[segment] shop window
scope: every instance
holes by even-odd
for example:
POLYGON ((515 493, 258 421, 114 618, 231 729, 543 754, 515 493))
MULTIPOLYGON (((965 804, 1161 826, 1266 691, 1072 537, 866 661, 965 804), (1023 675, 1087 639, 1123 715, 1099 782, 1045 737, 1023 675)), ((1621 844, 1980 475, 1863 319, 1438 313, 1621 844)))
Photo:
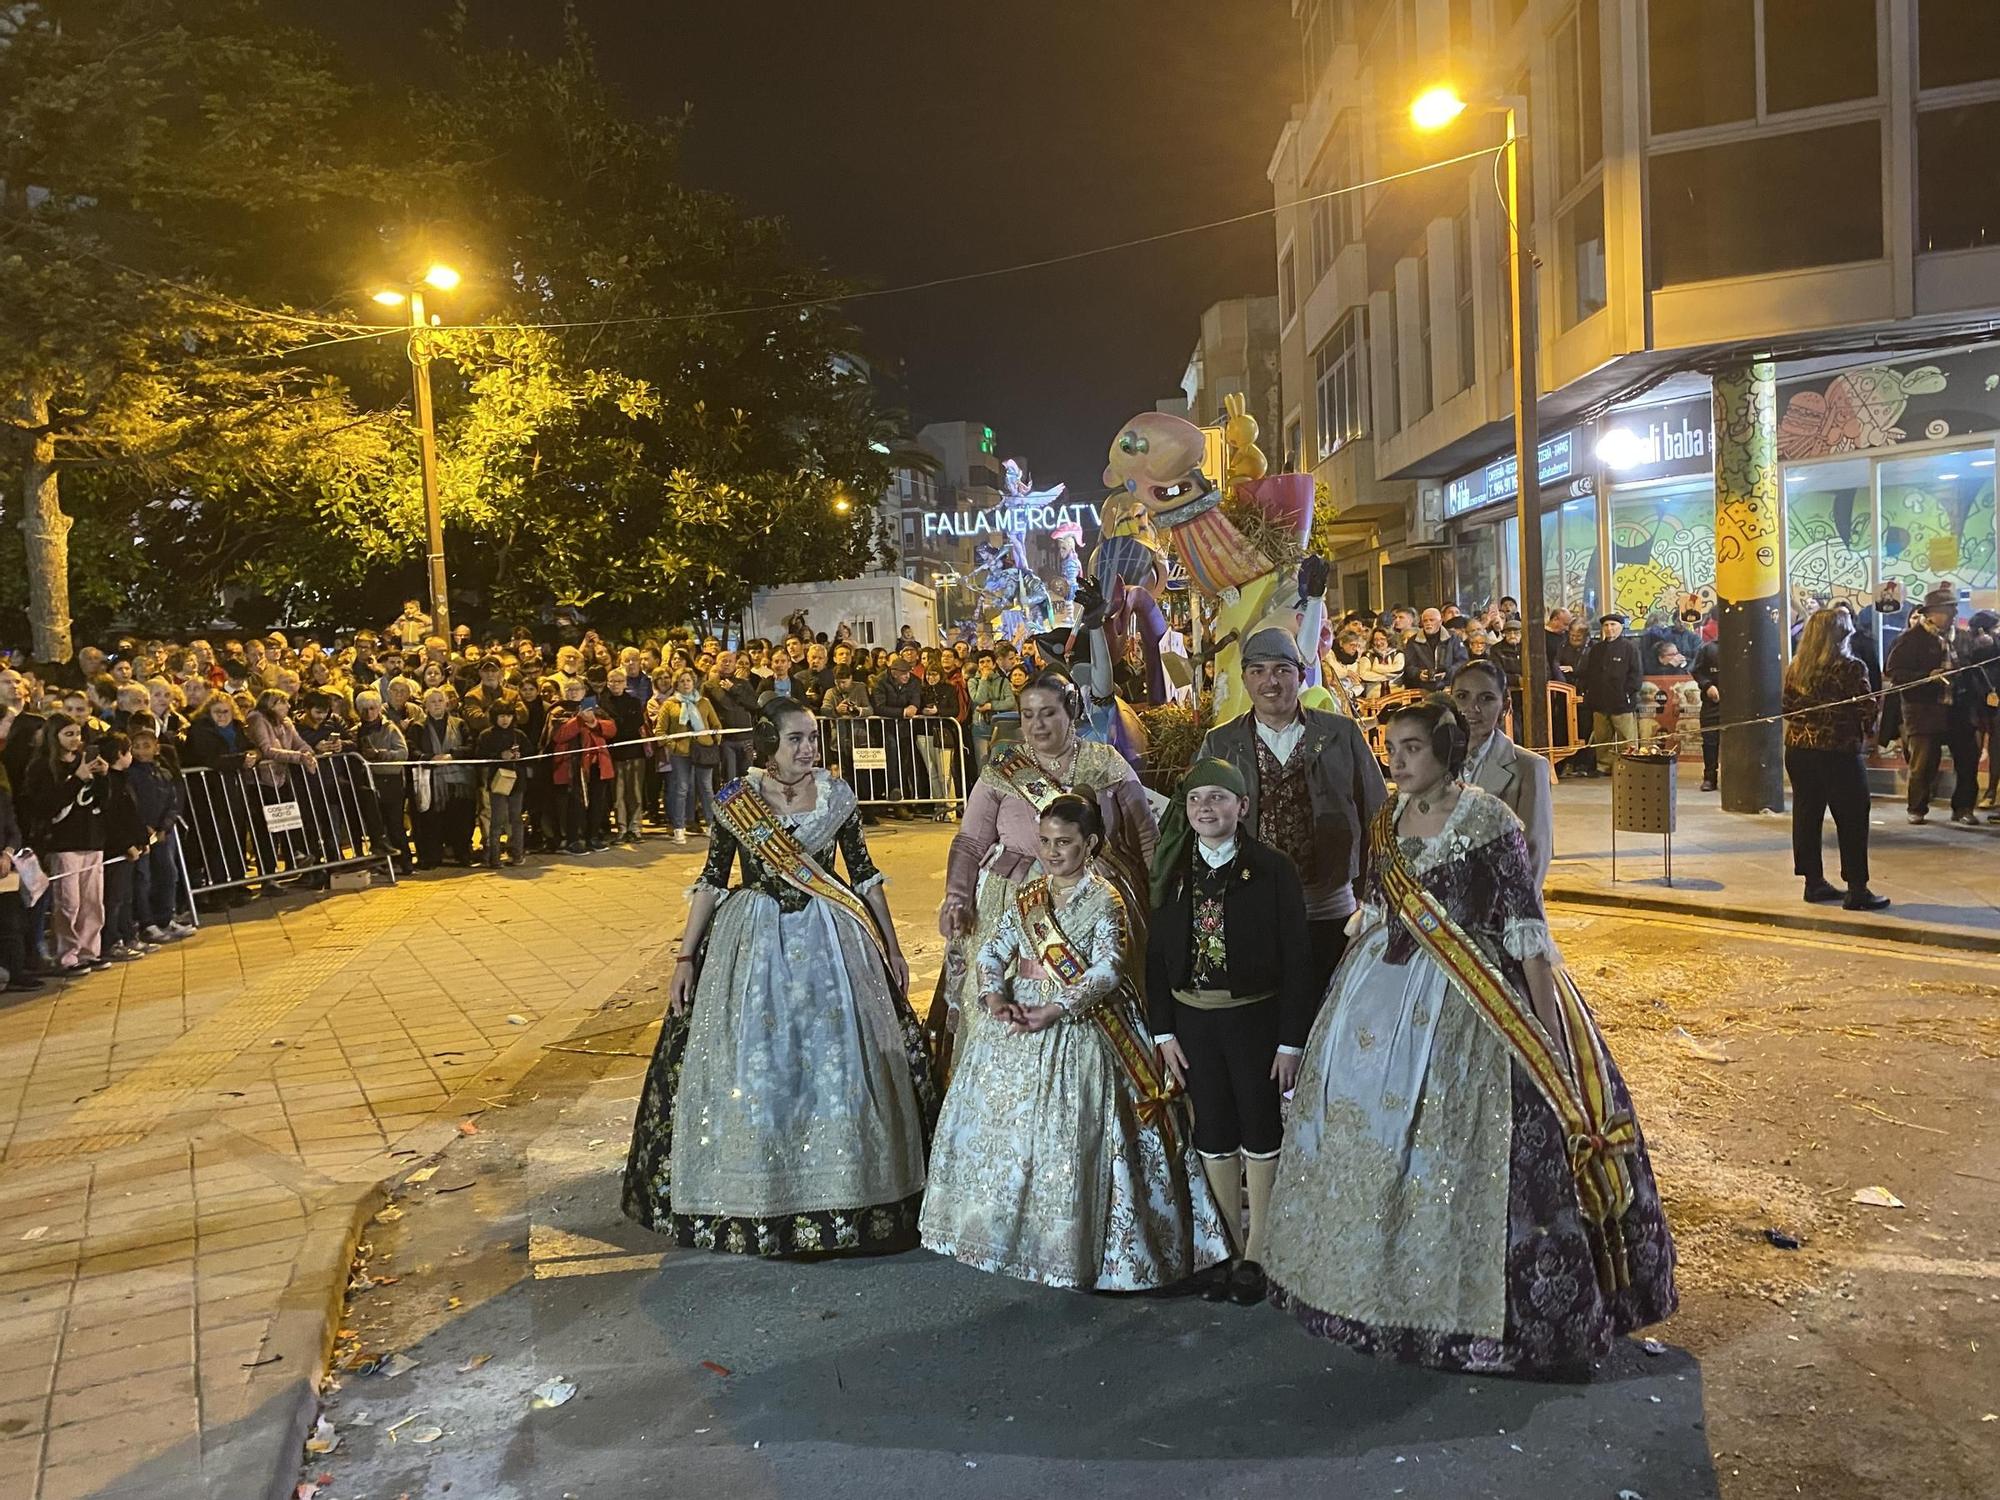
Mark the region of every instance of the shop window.
POLYGON ((1281 329, 1289 326, 1296 314, 1297 306, 1295 247, 1288 245, 1281 256, 1278 277, 1280 325, 1281 329))
POLYGON ((1365 313, 1358 309, 1342 319, 1313 353, 1318 429, 1318 457, 1323 460, 1347 442, 1365 436, 1366 386, 1363 373, 1367 354, 1365 313))
POLYGON ((1600 612, 1601 596, 1597 504, 1595 497, 1583 497, 1567 501, 1558 509, 1545 511, 1542 517, 1544 612, 1560 607, 1585 616, 1593 625, 1600 612))
POLYGON ((2000 100, 1920 112, 1917 124, 1918 247, 1925 251, 1976 248, 2000 243, 2000 165, 1991 148, 2000 135, 2000 100))
POLYGON ((1931 89, 2000 78, 2000 7, 1991 0, 1918 0, 1917 13, 1920 88, 1931 89))
POLYGON ((1464 533, 1453 548, 1456 579, 1455 602, 1468 613, 1477 613, 1496 603, 1502 591, 1498 537, 1498 528, 1482 526, 1464 533))
POLYGON ((1698 593, 1712 600, 1715 570, 1715 511, 1713 482, 1705 478, 1689 483, 1611 491, 1612 605, 1640 623, 1656 610, 1674 610, 1683 594, 1698 593))
POLYGON ((1859 609, 1872 598, 1876 573, 1874 517, 1869 460, 1858 458, 1823 464, 1787 467, 1784 478, 1787 574, 1794 613, 1801 611, 1807 598, 1821 605, 1845 599, 1859 609))
POLYGON ((1879 259, 1883 252, 1880 125, 1871 120, 1819 130, 1748 138, 1721 145, 1653 154, 1648 219, 1653 232, 1653 287, 1796 268, 1879 259))
POLYGON ((1598 0, 1583 0, 1576 11, 1558 29, 1551 42, 1557 124, 1558 197, 1566 195, 1603 161, 1602 70, 1600 57, 1598 0))
POLYGON ((1969 593, 1970 608, 1993 608, 2000 597, 1995 565, 1995 497, 1992 447, 1880 460, 1877 477, 1880 498, 1882 577, 1901 580, 1907 598, 1918 600, 1931 589, 1949 586, 1969 593))
POLYGON ((1764 0, 1765 109, 1771 113, 1871 98, 1877 94, 1877 0, 1764 0))
POLYGON ((1756 111, 1756 53, 1754 0, 1658 0, 1647 7, 1648 54, 1650 78, 1651 128, 1656 134, 1754 119, 1756 111))
POLYGON ((1588 193, 1563 215, 1559 227, 1563 272, 1562 299, 1562 326, 1567 329, 1607 306, 1605 232, 1602 184, 1588 193))

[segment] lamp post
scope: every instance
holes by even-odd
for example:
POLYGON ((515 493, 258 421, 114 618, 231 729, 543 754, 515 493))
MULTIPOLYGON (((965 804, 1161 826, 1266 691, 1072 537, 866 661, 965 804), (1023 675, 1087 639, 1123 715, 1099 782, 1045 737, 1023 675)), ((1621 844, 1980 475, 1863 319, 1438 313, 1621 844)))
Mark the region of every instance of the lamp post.
MULTIPOLYGON (((1504 114, 1505 191, 1503 204, 1508 226, 1509 308, 1513 350, 1513 391, 1520 585, 1523 612, 1522 695, 1523 722, 1517 728, 1520 743, 1544 751, 1548 745, 1548 661, 1545 641, 1535 641, 1533 615, 1545 612, 1538 447, 1539 433, 1537 402, 1538 328, 1530 226, 1523 222, 1521 186, 1527 179, 1526 137, 1518 129, 1527 101, 1516 95, 1493 101, 1486 109, 1504 114)), ((1465 111, 1467 103, 1446 85, 1427 90, 1411 103, 1410 116, 1415 128, 1427 132, 1445 129, 1465 111)))
POLYGON ((460 274, 447 265, 433 265, 403 292, 387 290, 376 293, 373 300, 385 306, 407 305, 411 331, 406 352, 412 368, 414 404, 419 436, 421 479, 425 510, 427 547, 427 570, 434 631, 450 641, 452 631, 443 538, 432 396, 428 369, 429 357, 423 350, 419 332, 428 326, 423 290, 426 285, 442 292, 458 286, 460 274))

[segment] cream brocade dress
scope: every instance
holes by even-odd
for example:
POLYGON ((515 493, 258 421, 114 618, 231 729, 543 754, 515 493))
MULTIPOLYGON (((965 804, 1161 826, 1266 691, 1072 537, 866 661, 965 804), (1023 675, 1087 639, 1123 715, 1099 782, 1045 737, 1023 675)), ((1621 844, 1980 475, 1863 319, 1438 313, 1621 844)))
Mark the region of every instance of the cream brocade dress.
POLYGON ((1150 1045, 1122 972, 1129 937, 1124 903, 1108 879, 1089 872, 1055 909, 1065 937, 1090 967, 1076 986, 1065 987, 1036 964, 1011 902, 999 916, 996 931, 976 955, 979 990, 1009 992, 1021 1005, 1061 1004, 1071 1013, 1041 1032, 1018 1036, 968 998, 958 1060, 940 1117, 920 1226, 925 1246, 978 1268, 1059 1287, 1136 1291, 1171 1285, 1229 1256, 1222 1217, 1195 1162, 1185 1119, 1176 1119, 1172 1148, 1158 1129, 1140 1123, 1135 1090, 1091 1012, 1099 1005, 1121 1005, 1150 1045))

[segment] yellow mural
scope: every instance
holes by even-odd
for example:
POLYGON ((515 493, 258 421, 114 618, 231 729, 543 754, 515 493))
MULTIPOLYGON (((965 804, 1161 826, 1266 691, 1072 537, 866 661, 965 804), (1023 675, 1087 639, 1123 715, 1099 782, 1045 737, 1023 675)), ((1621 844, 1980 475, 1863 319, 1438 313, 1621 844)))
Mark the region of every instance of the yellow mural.
POLYGON ((1713 391, 1717 448, 1716 591, 1722 602, 1740 604, 1780 594, 1778 472, 1776 463, 1775 370, 1771 362, 1759 362, 1714 376, 1713 391))

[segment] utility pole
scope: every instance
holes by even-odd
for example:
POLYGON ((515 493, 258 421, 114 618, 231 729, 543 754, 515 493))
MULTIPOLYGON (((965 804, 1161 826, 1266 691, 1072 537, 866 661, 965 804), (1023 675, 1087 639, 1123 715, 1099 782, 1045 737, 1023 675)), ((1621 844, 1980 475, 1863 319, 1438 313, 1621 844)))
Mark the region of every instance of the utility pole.
POLYGON ((1538 334, 1531 226, 1523 221, 1521 185, 1527 179, 1526 142, 1517 129, 1526 100, 1510 97, 1505 105, 1506 183, 1512 331, 1518 528, 1523 621, 1522 686, 1523 723, 1518 727, 1520 743, 1545 753, 1549 744, 1548 665, 1544 627, 1546 609, 1541 528, 1541 486, 1539 478, 1538 365, 1538 334))
POLYGON ((411 330, 407 354, 412 367, 415 410, 419 434, 421 478, 425 511, 427 546, 427 571, 434 631, 449 643, 452 636, 442 525, 433 407, 427 355, 422 348, 422 337, 428 326, 421 287, 412 289, 408 297, 411 330))

